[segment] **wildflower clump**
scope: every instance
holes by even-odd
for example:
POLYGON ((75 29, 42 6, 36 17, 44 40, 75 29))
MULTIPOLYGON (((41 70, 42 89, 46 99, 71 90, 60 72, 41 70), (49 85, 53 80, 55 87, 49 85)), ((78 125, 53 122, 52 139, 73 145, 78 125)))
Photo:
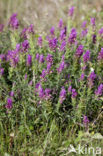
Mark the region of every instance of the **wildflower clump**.
MULTIPOLYGON (((39 155, 44 155, 48 144, 54 152, 58 152, 54 146, 54 141, 56 145, 56 148, 60 149, 60 146, 64 145, 63 141, 67 138, 71 138, 72 132, 76 131, 76 137, 79 130, 85 132, 85 128, 88 132, 90 127, 94 132, 96 128, 91 126, 96 118, 98 119, 99 112, 102 111, 103 99, 103 48, 102 42, 103 28, 98 28, 95 16, 86 20, 81 24, 82 31, 75 27, 70 26, 70 29, 64 24, 61 18, 57 27, 51 27, 49 33, 45 35, 36 33, 33 25, 27 26, 21 30, 20 27, 20 23, 17 17, 17 14, 13 14, 10 18, 8 26, 0 25, 0 35, 8 30, 9 39, 8 40, 9 46, 5 46, 4 42, 0 42, 4 47, 0 49, 0 113, 1 137, 4 136, 7 140, 11 132, 14 131, 15 135, 9 146, 10 137, 5 150, 10 151, 11 155, 18 155, 15 150, 20 151, 25 151, 25 148, 33 143, 33 148, 27 148, 28 153, 33 150, 36 151, 37 145, 40 145, 39 155), (14 154, 10 147, 14 148, 15 146, 14 154), (92 23, 89 26, 88 23, 92 23), (18 146, 19 142, 21 146, 18 146)), ((75 12, 75 7, 71 7, 69 11, 69 20, 72 20, 75 12)), ((95 122, 95 124, 101 133, 100 124, 95 122)), ((57 154, 51 153, 47 155, 55 155, 57 154)), ((3 149, 4 144, 0 144, 3 149)), ((22 153, 25 155, 25 152, 22 153)))

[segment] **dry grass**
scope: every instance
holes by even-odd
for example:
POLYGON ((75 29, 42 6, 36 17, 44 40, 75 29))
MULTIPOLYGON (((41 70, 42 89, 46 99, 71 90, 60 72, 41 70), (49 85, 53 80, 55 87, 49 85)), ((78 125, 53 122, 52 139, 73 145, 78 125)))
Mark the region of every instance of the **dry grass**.
POLYGON ((103 0, 73 0, 75 1, 71 0, 0 0, 0 23, 5 23, 12 13, 17 12, 19 17, 20 20, 21 18, 21 24, 28 24, 33 23, 36 29, 43 31, 46 30, 51 27, 51 25, 57 26, 56 25, 60 18, 64 18, 62 19, 66 22, 68 12, 68 8, 72 5, 73 5, 77 6, 78 10, 78 12, 75 16, 80 18, 80 13, 81 11, 86 12, 92 9, 97 9, 95 10, 100 11, 102 8, 103 4, 103 0))

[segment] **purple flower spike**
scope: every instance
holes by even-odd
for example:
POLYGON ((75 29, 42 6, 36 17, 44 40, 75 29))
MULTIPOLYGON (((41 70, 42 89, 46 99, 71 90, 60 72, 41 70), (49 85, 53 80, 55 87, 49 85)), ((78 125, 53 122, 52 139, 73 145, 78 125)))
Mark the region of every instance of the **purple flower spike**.
POLYGON ((72 17, 74 13, 74 6, 72 6, 69 10, 69 16, 71 16, 72 17))
POLYGON ((59 24, 59 25, 60 30, 63 26, 63 21, 64 20, 60 19, 59 24))
POLYGON ((60 48, 60 51, 65 51, 66 43, 66 41, 62 41, 60 48))
POLYGON ((1 61, 5 60, 6 56, 5 54, 0 54, 0 57, 1 61))
POLYGON ((39 63, 43 63, 44 61, 44 57, 42 53, 39 58, 39 63))
POLYGON ((91 18, 91 25, 94 26, 95 26, 95 23, 96 19, 95 18, 91 18))
POLYGON ((74 89, 72 89, 72 98, 76 98, 77 94, 76 90, 74 89))
POLYGON ((31 66, 32 62, 32 57, 29 53, 27 56, 27 66, 31 66))
POLYGON ((4 73, 4 68, 0 68, 0 75, 2 76, 4 73))
POLYGON ((81 35, 83 37, 85 37, 87 35, 88 31, 88 29, 84 29, 86 30, 82 30, 81 35))
POLYGON ((50 71, 52 65, 49 61, 47 64, 47 72, 51 72, 50 71))
POLYGON ((0 24, 0 32, 2 32, 4 28, 4 25, 2 24, 0 24))
POLYGON ((96 41, 96 35, 94 33, 92 36, 92 41, 95 45, 96 41))
POLYGON ((41 77, 44 78, 45 78, 46 74, 46 70, 44 68, 42 71, 41 77))
POLYGON ((40 56, 38 52, 36 55, 36 60, 39 60, 39 56, 40 56))
POLYGON ((54 35, 55 29, 53 26, 50 30, 51 35, 54 35))
POLYGON ((19 54, 17 50, 9 50, 7 56, 7 61, 10 61, 11 66, 15 67, 19 61, 19 54))
POLYGON ((46 58, 46 61, 52 63, 53 63, 53 56, 50 54, 48 54, 46 58))
POLYGON ((42 87, 41 88, 41 84, 38 89, 39 96, 41 99, 44 98, 44 91, 42 87))
POLYGON ((13 103, 11 98, 8 98, 7 101, 7 103, 5 107, 8 109, 11 109, 12 107, 12 103, 13 103))
POLYGON ((95 91, 95 93, 97 96, 102 96, 103 94, 103 84, 101 84, 97 87, 99 88, 95 91))
POLYGON ((99 34, 102 35, 103 33, 103 27, 99 30, 99 34))
POLYGON ((60 74, 63 70, 65 66, 65 64, 64 59, 60 64, 59 68, 57 69, 60 74))
POLYGON ((14 91, 11 91, 10 94, 11 97, 15 96, 14 95, 14 91))
POLYGON ((58 41, 57 38, 52 38, 54 39, 49 39, 49 45, 50 49, 55 50, 55 49, 57 46, 58 41))
POLYGON ((80 58, 84 51, 83 47, 84 49, 84 46, 83 45, 79 45, 76 51, 76 55, 75 53, 76 57, 80 58))
POLYGON ((45 91, 45 96, 46 100, 50 99, 51 95, 50 94, 51 90, 48 88, 46 88, 45 91))
POLYGON ((18 19, 17 18, 16 19, 17 15, 15 12, 10 18, 9 25, 14 29, 18 29, 19 23, 18 19))
POLYGON ((64 40, 66 36, 64 28, 62 31, 61 29, 60 36, 60 40, 64 40))
POLYGON ((96 78, 96 73, 95 75, 94 71, 90 73, 89 78, 90 80, 94 81, 96 78))
POLYGON ((33 82, 32 79, 29 83, 29 86, 32 86, 33 82))
POLYGON ((59 96, 60 100, 61 105, 62 104, 66 97, 66 91, 64 87, 63 86, 60 92, 60 98, 59 96))
POLYGON ((69 86, 68 91, 69 92, 71 93, 72 91, 72 86, 69 86))
POLYGON ((84 55, 83 54, 83 59, 84 63, 88 62, 90 59, 90 51, 88 49, 84 55))
POLYGON ((69 36, 68 41, 70 44, 76 43, 75 42, 77 36, 77 33, 75 28, 72 28, 72 29, 69 36))
POLYGON ((87 128, 89 121, 88 117, 84 115, 83 118, 83 123, 86 128, 87 128))
POLYGON ((43 42, 41 35, 38 39, 38 44, 41 49, 42 46, 42 40, 43 42))
POLYGON ((80 79, 80 80, 84 80, 85 75, 86 74, 82 73, 80 79))
POLYGON ((27 39, 27 30, 29 29, 25 28, 24 28, 21 33, 21 37, 24 37, 22 38, 27 39))
POLYGON ((101 48, 101 50, 98 55, 98 60, 103 60, 103 48, 101 48))
POLYGON ((35 25, 31 24, 28 29, 29 34, 30 33, 33 33, 34 35, 34 26, 35 25))
POLYGON ((87 24, 87 21, 83 21, 82 26, 82 28, 85 28, 87 24))
POLYGON ((29 43, 28 40, 26 40, 22 43, 23 51, 27 51, 29 47, 29 43))
POLYGON ((94 85, 94 81, 96 78, 97 77, 95 73, 93 72, 95 71, 91 72, 89 76, 88 77, 88 85, 91 89, 94 85))
POLYGON ((27 74, 25 74, 24 78, 26 81, 27 77, 27 74))

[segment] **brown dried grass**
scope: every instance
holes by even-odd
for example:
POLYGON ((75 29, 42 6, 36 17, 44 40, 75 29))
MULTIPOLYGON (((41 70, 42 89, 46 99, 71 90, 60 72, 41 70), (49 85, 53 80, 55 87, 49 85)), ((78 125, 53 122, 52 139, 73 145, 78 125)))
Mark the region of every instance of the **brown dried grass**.
POLYGON ((64 18, 63 19, 66 23, 67 18, 68 10, 69 7, 73 5, 77 6, 78 10, 78 12, 76 15, 77 18, 75 19, 80 19, 81 14, 80 16, 81 11, 86 12, 88 12, 88 10, 95 9, 99 12, 102 8, 103 4, 103 0, 73 0, 75 1, 71 0, 0 0, 0 23, 6 23, 7 19, 11 16, 12 13, 17 12, 22 25, 26 24, 30 24, 33 23, 35 27, 38 31, 41 30, 41 32, 45 30, 46 32, 52 25, 56 26, 60 18, 64 18))

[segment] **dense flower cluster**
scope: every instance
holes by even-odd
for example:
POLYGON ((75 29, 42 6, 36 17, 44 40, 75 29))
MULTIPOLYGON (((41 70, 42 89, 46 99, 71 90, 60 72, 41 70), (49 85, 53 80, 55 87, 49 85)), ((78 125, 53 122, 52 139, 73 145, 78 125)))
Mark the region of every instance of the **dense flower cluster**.
MULTIPOLYGON (((16 31, 17 39, 15 36, 10 47, 6 50, 5 54, 3 53, 0 54, 0 75, 1 81, 4 77, 4 82, 6 81, 7 85, 9 86, 7 91, 9 98, 4 98, 6 102, 6 109, 10 110, 14 107, 13 103, 18 101, 22 99, 26 91, 22 94, 23 89, 28 90, 23 88, 17 89, 14 84, 21 82, 22 85, 27 86, 30 90, 30 97, 32 92, 36 104, 40 103, 41 109, 43 104, 48 101, 51 105, 55 106, 59 103, 61 107, 70 109, 81 109, 81 115, 88 113, 90 117, 93 109, 93 105, 97 99, 102 100, 99 97, 103 96, 103 66, 99 63, 103 63, 103 48, 99 45, 100 47, 98 49, 96 44, 102 36, 103 32, 103 28, 96 32, 95 33, 96 23, 96 18, 91 18, 89 22, 92 24, 88 27, 86 19, 81 25, 81 31, 77 32, 76 28, 70 27, 70 33, 68 33, 68 28, 64 24, 61 18, 58 25, 58 30, 52 26, 49 32, 48 36, 37 35, 34 31, 33 25, 32 24, 24 29, 19 33, 14 29, 18 29, 19 25, 19 22, 17 18, 17 14, 13 14, 10 18, 9 23, 9 29, 13 30, 9 33, 16 31), (88 100, 84 100, 89 96, 89 107, 90 111, 84 113, 84 106, 78 107, 86 101, 85 107, 88 107, 88 100), (86 35, 90 32, 91 36, 86 35), (14 94, 13 88, 15 88, 15 92, 14 94), (74 108, 74 101, 76 107, 74 108)), ((71 7, 69 11, 70 20, 72 19, 74 12, 74 7, 71 7)), ((84 125, 86 125, 90 122, 86 114, 83 118, 84 125)), ((4 26, 0 24, 0 33, 2 33, 4 26)))

